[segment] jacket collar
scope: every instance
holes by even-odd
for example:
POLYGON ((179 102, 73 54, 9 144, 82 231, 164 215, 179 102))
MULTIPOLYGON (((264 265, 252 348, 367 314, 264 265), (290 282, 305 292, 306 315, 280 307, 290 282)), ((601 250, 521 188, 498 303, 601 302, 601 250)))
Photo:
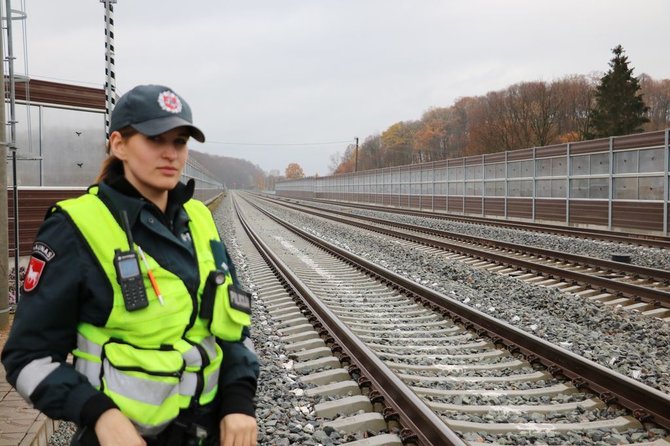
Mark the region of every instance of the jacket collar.
POLYGON ((194 193, 195 181, 191 178, 186 184, 179 182, 176 187, 168 192, 168 201, 165 214, 154 204, 141 195, 141 194, 133 185, 128 182, 123 173, 116 172, 99 184, 99 196, 108 206, 122 226, 121 211, 126 210, 130 226, 133 227, 142 209, 145 208, 167 223, 174 221, 175 217, 186 202, 192 198, 194 193))

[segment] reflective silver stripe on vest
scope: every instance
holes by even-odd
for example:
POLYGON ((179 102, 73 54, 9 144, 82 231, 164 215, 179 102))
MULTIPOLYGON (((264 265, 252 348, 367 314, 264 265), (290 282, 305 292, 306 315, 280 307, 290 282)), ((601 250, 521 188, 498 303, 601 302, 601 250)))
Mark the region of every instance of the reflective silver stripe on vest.
POLYGON ((99 389, 100 387, 100 377, 101 363, 94 362, 78 357, 77 357, 75 361, 75 369, 86 377, 93 386, 99 389))
POLYGON ((181 380, 179 384, 179 391, 180 395, 190 397, 194 396, 197 388, 198 378, 196 373, 188 372, 184 372, 182 375, 181 380))
POLYGON ((30 361, 21 371, 18 376, 16 384, 16 388, 18 392, 26 401, 30 401, 30 396, 39 384, 43 382, 45 378, 60 366, 60 364, 56 362, 52 362, 51 357, 46 357, 30 361))
POLYGON ((77 345, 78 349, 82 351, 93 356, 100 358, 102 354, 102 346, 91 341, 84 337, 81 333, 77 333, 77 345))
POLYGON ((208 379, 206 381, 206 385, 202 392, 203 394, 207 394, 212 391, 218 383, 220 368, 217 368, 214 372, 210 374, 208 379))
MULTIPOLYGON (((187 367, 202 367, 203 363, 200 351, 196 346, 194 346, 182 354, 187 367)), ((217 355, 216 344, 216 338, 213 336, 209 336, 201 341, 199 345, 204 349, 208 356, 209 362, 214 361, 217 355)))
MULTIPOLYGON (((143 379, 127 375, 117 370, 110 365, 108 361, 105 361, 104 373, 106 384, 110 391, 141 402, 154 405, 160 405, 166 399, 178 391, 182 396, 193 397, 196 392, 198 381, 198 373, 184 372, 178 385, 158 382, 143 379)), ((211 376, 205 391, 211 391, 218 381, 219 370, 217 369, 211 376)))
POLYGON ((209 336, 201 341, 200 345, 204 348, 207 353, 209 357, 210 362, 214 360, 217 356, 216 343, 216 338, 213 336, 209 336))
MULTIPOLYGON (((210 336, 202 340, 200 344, 207 353, 209 357, 210 361, 214 361, 217 355, 216 340, 215 336, 210 336)), ((203 389, 202 394, 207 394, 214 390, 214 389, 218 383, 218 379, 220 371, 220 367, 217 367, 213 372, 208 375, 206 381, 205 386, 203 389)))
POLYGON ((178 385, 143 379, 127 375, 112 367, 109 361, 105 360, 103 364, 105 382, 110 391, 136 401, 157 406, 161 405, 165 400, 178 391, 178 385))
POLYGON ((202 359, 200 351, 194 346, 182 354, 187 367, 202 367, 202 359))

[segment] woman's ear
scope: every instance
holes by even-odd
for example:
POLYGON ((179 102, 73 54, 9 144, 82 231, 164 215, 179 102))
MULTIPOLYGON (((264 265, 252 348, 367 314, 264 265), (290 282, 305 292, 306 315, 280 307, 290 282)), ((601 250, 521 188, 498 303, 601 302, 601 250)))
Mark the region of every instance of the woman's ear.
POLYGON ((126 160, 126 142, 120 132, 115 131, 110 134, 109 140, 110 154, 121 160, 126 160))

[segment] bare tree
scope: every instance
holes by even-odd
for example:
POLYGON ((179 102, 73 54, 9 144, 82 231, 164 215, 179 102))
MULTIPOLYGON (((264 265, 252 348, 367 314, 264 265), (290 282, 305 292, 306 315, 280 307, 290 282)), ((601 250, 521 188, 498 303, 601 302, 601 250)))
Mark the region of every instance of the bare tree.
POLYGON ((646 115, 649 121, 644 127, 647 131, 664 129, 670 127, 670 79, 665 79, 658 81, 654 80, 649 76, 645 74, 640 76, 640 84, 642 93, 646 104, 649 108, 646 115))

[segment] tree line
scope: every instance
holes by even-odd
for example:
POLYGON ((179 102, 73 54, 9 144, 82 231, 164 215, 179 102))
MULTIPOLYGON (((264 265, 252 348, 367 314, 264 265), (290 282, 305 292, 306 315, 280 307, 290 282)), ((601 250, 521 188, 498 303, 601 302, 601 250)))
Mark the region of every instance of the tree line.
POLYGON ((419 120, 396 122, 381 133, 366 137, 358 149, 349 145, 344 153, 331 157, 330 168, 334 174, 431 161, 597 138, 670 128, 670 79, 656 80, 645 74, 636 79, 620 44, 612 50, 614 55, 609 64, 610 68, 600 79, 595 76, 575 75, 549 82, 539 81, 517 83, 499 91, 490 92, 482 96, 460 98, 450 107, 436 107, 426 111, 419 120))
POLYGON ((224 184, 225 187, 231 189, 246 189, 258 187, 258 184, 264 184, 266 176, 265 172, 258 166, 246 160, 205 153, 194 150, 189 150, 189 156, 191 157, 202 166, 206 166, 206 170, 214 177, 224 184))

